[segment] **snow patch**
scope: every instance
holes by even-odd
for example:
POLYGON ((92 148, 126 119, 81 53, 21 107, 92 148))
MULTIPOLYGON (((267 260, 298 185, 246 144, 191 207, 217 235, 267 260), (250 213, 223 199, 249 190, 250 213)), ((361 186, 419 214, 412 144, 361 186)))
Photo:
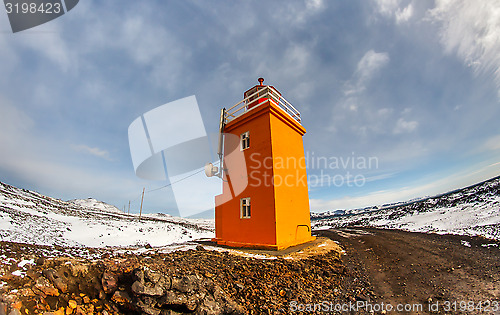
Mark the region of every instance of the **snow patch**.
POLYGON ((115 207, 91 198, 74 200, 68 202, 44 196, 38 193, 16 188, 0 182, 0 236, 3 241, 41 245, 73 247, 96 247, 159 246, 164 246, 183 243, 202 238, 214 238, 214 220, 178 218, 162 214, 150 214, 141 216, 125 214, 115 207))
POLYGON ((374 211, 372 206, 363 212, 354 214, 349 210, 345 212, 351 215, 331 217, 316 215, 320 219, 311 221, 314 230, 321 230, 329 228, 340 228, 348 226, 359 226, 395 229, 417 232, 428 232, 440 234, 450 234, 474 236, 482 236, 489 239, 500 240, 500 178, 496 178, 489 181, 451 193, 414 202, 387 208, 383 208, 374 211))

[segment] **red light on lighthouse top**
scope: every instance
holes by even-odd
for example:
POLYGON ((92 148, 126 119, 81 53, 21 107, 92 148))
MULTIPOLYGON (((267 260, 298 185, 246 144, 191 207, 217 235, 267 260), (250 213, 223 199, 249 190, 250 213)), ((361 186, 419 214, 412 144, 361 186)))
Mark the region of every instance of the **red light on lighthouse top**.
POLYGON ((256 85, 250 89, 244 92, 244 98, 247 105, 247 109, 254 107, 259 104, 268 100, 268 97, 260 97, 267 93, 270 92, 277 102, 280 99, 281 93, 276 89, 272 86, 263 85, 264 79, 263 77, 258 78, 259 85, 256 85), (264 88, 269 87, 269 91, 264 88))

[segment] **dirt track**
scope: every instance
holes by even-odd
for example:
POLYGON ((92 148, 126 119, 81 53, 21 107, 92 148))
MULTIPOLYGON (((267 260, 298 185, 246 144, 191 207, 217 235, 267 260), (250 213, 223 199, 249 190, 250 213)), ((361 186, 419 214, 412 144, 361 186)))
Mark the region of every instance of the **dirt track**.
POLYGON ((496 306, 500 301, 500 243, 483 238, 449 235, 443 235, 403 232, 396 230, 384 230, 365 228, 351 228, 337 230, 319 231, 319 235, 329 237, 347 250, 343 260, 345 266, 362 280, 371 284, 375 298, 366 297, 366 303, 380 308, 382 301, 386 307, 388 303, 395 308, 400 304, 412 311, 398 312, 394 309, 391 313, 417 314, 432 313, 459 313, 474 314, 479 313, 500 314, 500 305, 496 306), (430 312, 429 307, 435 310, 437 304, 439 312, 430 312))

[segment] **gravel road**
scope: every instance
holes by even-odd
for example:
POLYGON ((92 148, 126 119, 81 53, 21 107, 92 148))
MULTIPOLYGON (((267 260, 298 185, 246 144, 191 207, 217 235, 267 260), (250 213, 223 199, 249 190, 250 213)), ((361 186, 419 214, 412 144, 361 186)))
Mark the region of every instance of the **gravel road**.
POLYGON ((444 235, 406 232, 398 230, 385 230, 369 228, 346 228, 346 229, 318 231, 319 235, 328 237, 340 244, 347 251, 342 261, 348 270, 370 285, 374 294, 363 301, 363 297, 357 298, 368 307, 372 307, 382 313, 425 314, 429 313, 500 314, 500 243, 480 237, 470 237, 455 235, 444 235))

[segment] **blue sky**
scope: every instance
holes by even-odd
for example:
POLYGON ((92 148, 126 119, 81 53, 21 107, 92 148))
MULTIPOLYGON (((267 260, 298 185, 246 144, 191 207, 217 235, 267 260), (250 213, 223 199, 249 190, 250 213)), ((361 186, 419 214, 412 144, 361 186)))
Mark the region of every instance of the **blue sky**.
MULTIPOLYGON (((413 1, 391 0, 357 1, 269 1, 264 3, 247 1, 106 1, 82 0, 72 11, 57 19, 27 31, 12 34, 6 12, 0 14, 0 181, 62 199, 95 197, 121 208, 132 199, 132 212, 138 212, 139 196, 143 186, 149 191, 166 183, 141 180, 134 175, 126 129, 141 114, 166 103, 195 94, 208 133, 217 132, 219 109, 241 101, 243 92, 257 83, 256 79, 261 76, 277 88, 302 114, 302 121, 308 132, 304 137, 305 151, 313 156, 339 160, 376 158, 377 164, 370 167, 309 168, 308 176, 339 176, 345 179, 342 186, 316 182, 310 187, 311 211, 367 206, 439 193, 500 175, 500 6, 496 0, 472 1, 413 1), (355 185, 347 179, 349 174, 362 176, 364 185, 355 185)), ((172 190, 161 189, 145 195, 145 212, 177 213, 172 190)))

